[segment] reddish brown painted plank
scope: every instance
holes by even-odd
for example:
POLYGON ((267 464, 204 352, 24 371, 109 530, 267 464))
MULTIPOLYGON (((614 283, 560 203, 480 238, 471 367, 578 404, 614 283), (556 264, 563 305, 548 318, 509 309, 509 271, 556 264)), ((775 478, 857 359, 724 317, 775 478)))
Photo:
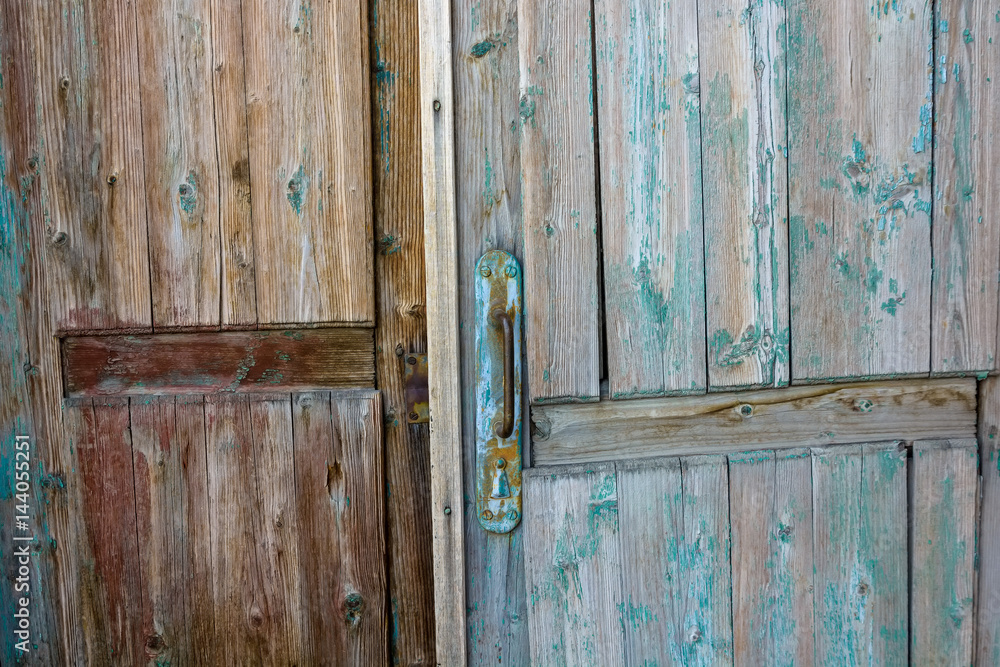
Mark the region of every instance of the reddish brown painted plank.
POLYGON ((386 599, 384 475, 380 394, 370 391, 354 392, 310 393, 293 397, 293 417, 296 505, 299 520, 298 543, 301 584, 301 609, 306 655, 327 657, 334 664, 388 664, 388 619, 386 599))
POLYGON ((143 624, 147 656, 157 664, 193 664, 197 661, 214 662, 214 621, 212 615, 212 576, 209 546, 210 536, 203 397, 153 397, 133 401, 130 409, 139 547, 143 592, 143 624))
POLYGON ((142 622, 141 580, 138 552, 128 399, 101 399, 66 405, 67 438, 77 453, 79 470, 79 516, 83 526, 75 548, 80 555, 78 580, 80 588, 77 621, 82 627, 84 654, 67 656, 91 664, 143 664, 146 660, 142 622))
POLYGON ((67 396, 122 394, 172 394, 257 391, 272 392, 292 389, 370 387, 374 384, 373 330, 365 328, 332 328, 290 331, 248 332, 216 332, 131 336, 69 337, 63 342, 63 360, 67 396))

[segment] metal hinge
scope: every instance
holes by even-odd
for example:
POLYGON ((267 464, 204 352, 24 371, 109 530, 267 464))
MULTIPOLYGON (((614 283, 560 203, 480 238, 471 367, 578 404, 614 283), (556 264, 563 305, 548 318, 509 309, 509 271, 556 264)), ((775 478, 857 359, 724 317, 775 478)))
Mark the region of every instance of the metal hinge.
POLYGON ((429 399, 428 378, 427 355, 410 353, 403 356, 404 362, 404 396, 407 413, 407 422, 411 424, 418 424, 429 423, 429 399))

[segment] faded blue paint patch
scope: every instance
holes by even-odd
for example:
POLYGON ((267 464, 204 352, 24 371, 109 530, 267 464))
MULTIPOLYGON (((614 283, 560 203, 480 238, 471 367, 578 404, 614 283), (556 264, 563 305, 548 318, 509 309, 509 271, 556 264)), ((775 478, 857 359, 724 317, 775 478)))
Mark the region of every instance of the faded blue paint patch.
POLYGON ((287 185, 287 198, 290 204, 297 215, 301 215, 305 192, 308 186, 309 180, 304 170, 304 166, 300 164, 298 169, 289 181, 287 185))

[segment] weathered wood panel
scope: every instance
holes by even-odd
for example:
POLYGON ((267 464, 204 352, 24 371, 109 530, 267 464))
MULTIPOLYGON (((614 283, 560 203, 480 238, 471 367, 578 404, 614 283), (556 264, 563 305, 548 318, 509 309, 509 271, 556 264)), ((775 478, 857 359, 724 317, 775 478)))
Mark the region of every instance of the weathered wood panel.
POLYGON ((972 664, 977 512, 978 506, 978 456, 975 440, 954 440, 914 443, 912 470, 912 501, 911 656, 914 664, 972 664))
POLYGON ((541 465, 701 452, 708 446, 715 452, 737 452, 752 447, 785 448, 895 439, 920 439, 974 436, 976 425, 976 382, 971 379, 956 379, 794 387, 779 390, 633 401, 606 401, 589 405, 539 406, 532 407, 534 450, 533 463, 541 465))
POLYGON ((778 665, 809 664, 814 660, 813 585, 813 533, 811 455, 808 450, 746 452, 729 456, 729 488, 732 560, 732 592, 734 663, 742 665, 778 665))
POLYGON ((995 518, 1000 515, 1000 379, 991 376, 980 384, 979 438, 982 492, 978 531, 978 588, 976 592, 976 635, 974 651, 975 665, 1000 664, 1000 525, 995 518))
POLYGON ((204 400, 199 397, 151 397, 132 401, 130 409, 136 514, 141 569, 143 636, 148 659, 163 664, 190 664, 199 661, 214 662, 215 635, 213 622, 211 553, 206 547, 211 544, 210 533, 204 413, 204 400))
POLYGON ((80 527, 76 536, 79 541, 71 547, 80 555, 76 580, 79 586, 73 620, 81 626, 81 646, 69 646, 71 659, 91 664, 113 664, 123 661, 139 665, 146 661, 136 509, 128 399, 86 399, 79 403, 67 405, 65 410, 67 443, 77 452, 79 470, 78 487, 74 491, 80 527))
MULTIPOLYGON (((1000 119, 995 110, 995 100, 999 92, 993 80, 1000 76, 1000 23, 996 19, 997 7, 984 0, 952 0, 936 3, 934 83, 934 163, 933 238, 934 261, 931 327, 932 350, 931 367, 932 372, 985 371, 996 367, 998 272, 1000 265, 1000 228, 995 216, 1000 209, 1000 185, 996 180, 996 166, 1000 157, 995 147, 1000 143, 1000 119)), ((925 133, 918 138, 923 146, 927 138, 925 133)))
POLYGON ((154 327, 218 325, 220 317, 220 214, 219 179, 213 97, 213 55, 214 29, 240 31, 239 23, 212 25, 210 3, 202 0, 179 0, 168 2, 138 0, 136 10, 143 20, 137 22, 139 33, 139 79, 142 104, 142 138, 152 291, 152 323, 154 327))
POLYGON ((250 155, 249 174, 254 195, 253 230, 256 255, 256 296, 259 321, 268 323, 333 322, 373 323, 374 319, 371 175, 371 148, 368 77, 368 18, 360 1, 344 0, 329 3, 284 5, 263 0, 249 0, 242 4, 250 155))
POLYGON ((625 661, 627 665, 673 664, 675 656, 681 656, 687 643, 684 613, 686 597, 681 590, 670 584, 675 581, 680 586, 689 572, 684 527, 683 489, 680 462, 677 458, 654 461, 617 463, 621 567, 623 609, 618 611, 623 620, 625 640, 625 661))
MULTIPOLYGON (((571 208, 568 219, 556 207, 556 222, 545 222, 561 235, 569 223, 586 231, 592 225, 590 203, 581 208, 574 199, 559 201, 564 178, 578 199, 588 196, 589 165, 581 158, 579 172, 560 173, 562 150, 582 151, 574 146, 560 147, 563 133, 583 130, 592 122, 599 125, 601 218, 604 259, 603 272, 610 394, 612 398, 699 392, 705 389, 705 307, 699 95, 698 12, 695 3, 672 3, 661 0, 606 1, 595 3, 597 121, 589 118, 584 104, 592 93, 584 88, 557 119, 537 114, 565 82, 552 82, 553 77, 570 77, 581 86, 588 81, 581 73, 556 66, 550 72, 544 69, 554 54, 531 43, 522 66, 529 68, 528 79, 540 90, 525 92, 542 124, 525 137, 552 143, 548 155, 524 151, 530 158, 555 167, 551 173, 525 170, 526 207, 530 191, 551 187, 554 204, 571 208), (553 184, 530 182, 549 177, 553 184)), ((571 323, 585 333, 595 320, 585 283, 597 280, 596 273, 571 272, 544 295, 551 321, 528 336, 544 335, 557 350, 547 358, 572 359, 565 370, 584 380, 590 364, 589 348, 576 345, 571 323), (586 319, 571 319, 557 308, 579 308, 586 319)), ((576 390, 563 395, 587 397, 590 386, 579 381, 562 386, 576 390)), ((533 309, 530 294, 535 290, 534 274, 528 274, 529 315, 533 309)), ((529 236, 537 234, 540 220, 530 220, 529 236)), ((576 44, 573 57, 586 57, 576 44)), ((540 211, 526 208, 526 215, 539 216, 540 211)), ((537 29, 553 29, 539 20, 537 29)), ((562 259, 556 246, 555 265, 562 259)), ((545 35, 556 46, 558 37, 545 35)))
POLYGON ((241 5, 223 0, 211 0, 211 20, 215 133, 218 155, 221 256, 221 319, 223 327, 246 327, 257 322, 254 237, 253 233, 248 132, 247 102, 241 5))
POLYGON ((419 112, 419 57, 416 3, 375 3, 371 5, 372 79, 374 138, 374 217, 376 241, 375 270, 378 309, 375 334, 377 380, 385 405, 385 460, 387 484, 387 528, 389 595, 393 626, 390 633, 394 660, 400 665, 435 664, 433 567, 430 488, 429 426, 407 424, 403 385, 403 354, 426 351, 426 340, 423 212, 419 112))
POLYGON ((49 305, 58 327, 67 330, 150 328, 151 324, 150 282, 140 102, 136 5, 100 0, 89 2, 65 0, 32 5, 33 56, 37 63, 37 112, 41 135, 39 162, 46 224, 44 243, 46 269, 51 276, 49 305))
POLYGON ((30 593, 30 656, 40 664, 56 664, 62 651, 60 627, 72 602, 69 597, 39 594, 52 589, 61 565, 69 572, 77 572, 67 530, 68 516, 65 488, 59 475, 66 469, 61 464, 66 458, 51 455, 62 452, 58 388, 59 380, 58 357, 46 306, 46 278, 41 261, 44 256, 42 202, 38 180, 40 139, 36 120, 36 62, 32 52, 31 12, 15 1, 0 3, 0 179, 0 359, 0 448, 0 506, 8 508, 0 527, 0 571, 7 573, 0 595, 0 631, 7 640, 0 644, 0 664, 15 664, 22 636, 15 634, 19 620, 14 615, 25 592, 30 593), (30 545, 26 582, 18 549, 30 545), (24 481, 24 471, 31 489, 21 498, 17 482, 24 481), (22 514, 26 508, 28 518, 23 529, 11 513, 22 514), (22 539, 32 534, 35 543, 22 539))
POLYGON ((543 471, 526 471, 523 479, 526 498, 532 499, 525 503, 525 539, 529 633, 532 665, 567 664, 624 665, 622 626, 619 621, 620 608, 623 603, 618 535, 619 527, 619 507, 614 463, 589 468, 577 467, 549 474, 543 471))
MULTIPOLYGON (((455 10, 449 19, 455 35, 443 66, 454 73, 454 115, 455 197, 458 243, 458 277, 459 349, 463 360, 475 358, 475 328, 471 319, 475 310, 474 269, 483 252, 497 247, 523 259, 521 182, 518 31, 517 3, 512 0, 488 0, 455 10)), ((465 590, 454 602, 463 620, 452 621, 438 613, 438 645, 452 631, 451 622, 465 622, 469 664, 529 665, 529 655, 522 529, 501 536, 480 529, 474 502, 463 505, 465 552, 465 590)), ((462 408, 461 435, 454 435, 456 442, 473 442, 475 435, 475 393, 459 392, 462 408)), ((475 447, 462 447, 460 453, 465 480, 476 479, 475 447)), ((461 386, 475 386, 475 364, 462 361, 461 386)), ((438 293, 428 282, 428 294, 438 293)), ((438 655, 444 665, 449 656, 438 655)), ((428 254, 428 271, 432 271, 431 258, 428 254)), ((464 496, 459 486, 457 498, 464 496)))
POLYGON ((705 102, 702 109, 706 295, 709 385, 715 389, 789 384, 789 330, 786 101, 786 19, 784 3, 767 0, 738 4, 722 0, 698 3, 698 30, 701 85, 705 102))
POLYGON ((63 340, 63 356, 66 394, 70 396, 130 394, 170 394, 255 391, 272 392, 290 389, 369 387, 374 384, 375 366, 372 329, 332 328, 294 331, 186 333, 127 336, 70 337, 63 340))
POLYGON ((930 308, 931 250, 930 216, 931 48, 931 3, 916 0, 871 5, 840 1, 796 0, 788 4, 788 111, 790 178, 790 249, 792 376, 794 380, 928 373, 931 335, 926 318, 930 308))
POLYGON ((599 398, 600 356, 599 346, 600 308, 598 287, 594 93, 593 88, 591 3, 581 1, 548 0, 518 7, 518 45, 520 72, 521 177, 523 201, 526 340, 530 401, 590 401, 599 398))
POLYGON ((858 445, 814 451, 812 461, 814 532, 814 575, 815 661, 826 665, 862 664, 907 664, 907 547, 906 459, 895 443, 879 446, 858 445))

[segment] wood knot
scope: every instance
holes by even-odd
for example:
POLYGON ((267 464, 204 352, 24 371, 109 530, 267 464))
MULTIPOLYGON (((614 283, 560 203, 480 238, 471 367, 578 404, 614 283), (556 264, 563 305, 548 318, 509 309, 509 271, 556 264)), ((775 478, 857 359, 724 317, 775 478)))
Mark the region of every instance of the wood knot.
POLYGON ((59 246, 63 245, 67 242, 68 236, 65 232, 61 231, 54 234, 52 238, 53 244, 59 246))
POLYGON ((355 626, 360 622, 364 604, 363 596, 357 592, 352 592, 346 596, 344 601, 345 611, 345 620, 349 626, 355 626))
POLYGON ((737 411, 742 417, 747 418, 752 417, 754 413, 754 409, 752 405, 744 403, 738 406, 737 411))
POLYGON ((263 613, 255 603, 249 613, 249 623, 254 629, 258 629, 262 627, 265 621, 263 613))
POLYGON ((166 643, 162 637, 158 634, 148 636, 145 642, 145 647, 148 657, 154 657, 162 653, 167 648, 166 643))
POLYGON ((68 90, 70 86, 70 80, 68 76, 62 76, 59 83, 60 88, 64 91, 68 90))
POLYGON ((119 178, 117 170, 108 175, 106 180, 108 185, 114 187, 118 181, 119 178))
POLYGON ((696 643, 701 639, 702 635, 701 629, 697 627, 693 627, 689 629, 688 635, 688 639, 690 643, 696 643))
POLYGON ((870 399, 857 399, 854 403, 853 408, 856 412, 867 413, 873 412, 874 404, 870 399))
POLYGON ((857 588, 857 593, 862 596, 867 595, 869 591, 869 586, 865 583, 860 583, 857 588))

